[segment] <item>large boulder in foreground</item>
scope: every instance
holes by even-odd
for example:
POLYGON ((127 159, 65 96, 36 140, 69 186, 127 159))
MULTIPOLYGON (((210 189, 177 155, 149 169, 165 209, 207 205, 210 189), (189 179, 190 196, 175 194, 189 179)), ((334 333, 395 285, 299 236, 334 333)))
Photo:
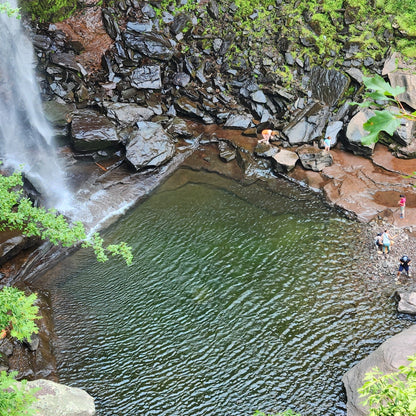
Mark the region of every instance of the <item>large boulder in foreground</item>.
POLYGON ((38 412, 37 414, 44 416, 93 416, 96 414, 94 400, 91 396, 81 389, 67 386, 53 382, 49 380, 39 379, 40 380, 31 381, 26 384, 30 388, 39 388, 40 390, 34 394, 38 399, 33 406, 38 412))
POLYGON ((357 391, 364 383, 364 375, 376 366, 385 374, 396 372, 399 367, 405 365, 409 365, 408 357, 412 355, 416 354, 416 324, 409 328, 394 336, 386 341, 378 348, 366 358, 361 361, 347 372, 342 378, 345 388, 347 396, 347 416, 365 416, 369 414, 368 408, 365 407, 360 403, 364 400, 359 395, 357 391))
POLYGON ((137 122, 138 130, 133 132, 128 140, 128 143, 126 147, 126 158, 137 171, 147 168, 160 166, 172 159, 175 153, 175 146, 169 134, 159 124, 152 122, 137 122))

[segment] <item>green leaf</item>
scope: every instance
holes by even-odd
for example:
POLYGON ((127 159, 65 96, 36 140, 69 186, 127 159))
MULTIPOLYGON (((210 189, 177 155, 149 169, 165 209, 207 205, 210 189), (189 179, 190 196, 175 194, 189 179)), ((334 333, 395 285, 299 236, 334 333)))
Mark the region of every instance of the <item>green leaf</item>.
POLYGON ((393 135, 394 133, 400 125, 400 121, 397 116, 386 110, 381 111, 375 110, 375 116, 371 117, 367 122, 363 124, 364 129, 368 131, 370 134, 362 138, 363 144, 369 144, 377 142, 379 132, 384 131, 390 135, 393 135))
POLYGON ((391 96, 395 97, 400 94, 405 92, 405 88, 399 86, 393 87, 388 83, 379 75, 375 75, 374 77, 363 77, 363 82, 368 89, 371 89, 377 92, 383 96, 391 96))

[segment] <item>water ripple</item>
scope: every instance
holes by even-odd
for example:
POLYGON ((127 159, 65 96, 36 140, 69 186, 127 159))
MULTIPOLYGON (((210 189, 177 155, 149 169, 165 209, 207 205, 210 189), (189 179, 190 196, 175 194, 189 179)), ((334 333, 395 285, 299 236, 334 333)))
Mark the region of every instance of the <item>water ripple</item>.
POLYGON ((281 195, 271 194, 254 186, 244 187, 216 178, 209 187, 194 182, 172 191, 168 184, 116 226, 106 238, 117 241, 119 234, 133 246, 135 261, 133 267, 125 268, 114 263, 103 265, 96 263, 82 251, 67 259, 57 272, 50 271, 56 323, 58 363, 62 382, 84 388, 94 396, 100 416, 176 415, 187 416, 218 416, 252 415, 256 409, 277 412, 291 407, 304 415, 339 416, 342 393, 341 377, 352 365, 372 351, 385 339, 409 323, 395 319, 388 288, 370 294, 361 278, 353 255, 357 227, 324 207, 311 195, 282 184, 281 195))

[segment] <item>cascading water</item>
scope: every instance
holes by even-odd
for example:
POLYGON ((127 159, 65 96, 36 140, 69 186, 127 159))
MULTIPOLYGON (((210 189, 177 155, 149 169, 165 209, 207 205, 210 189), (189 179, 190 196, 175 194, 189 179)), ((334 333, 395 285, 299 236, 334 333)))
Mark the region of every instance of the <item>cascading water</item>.
MULTIPOLYGON (((48 206, 64 209, 70 202, 69 193, 66 189, 63 171, 60 167, 53 144, 53 132, 42 112, 40 96, 34 72, 35 61, 32 45, 25 35, 20 21, 14 17, 8 17, 6 13, 0 13, 0 158, 6 167, 18 168, 22 165, 24 174, 41 194, 48 206)), ((8 1, 12 8, 17 7, 16 0, 8 1)))

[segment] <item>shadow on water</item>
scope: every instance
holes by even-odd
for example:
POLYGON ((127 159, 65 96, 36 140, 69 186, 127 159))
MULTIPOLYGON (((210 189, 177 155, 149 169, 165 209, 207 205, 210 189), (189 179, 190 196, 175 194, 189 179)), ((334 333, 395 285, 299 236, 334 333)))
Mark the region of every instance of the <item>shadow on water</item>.
POLYGON ((122 239, 133 246, 134 263, 129 269, 114 261, 98 265, 88 253, 81 251, 66 259, 44 276, 42 283, 52 290, 57 336, 57 357, 61 382, 83 388, 95 397, 99 414, 103 416, 171 415, 214 416, 252 415, 256 409, 271 412, 291 408, 304 415, 345 415, 341 377, 351 366, 364 357, 388 337, 408 326, 409 322, 396 319, 391 292, 387 289, 369 293, 354 253, 361 225, 341 217, 320 202, 315 195, 275 179, 272 191, 257 183, 245 186, 213 174, 180 169, 148 199, 109 230, 105 239, 116 242, 122 239))

